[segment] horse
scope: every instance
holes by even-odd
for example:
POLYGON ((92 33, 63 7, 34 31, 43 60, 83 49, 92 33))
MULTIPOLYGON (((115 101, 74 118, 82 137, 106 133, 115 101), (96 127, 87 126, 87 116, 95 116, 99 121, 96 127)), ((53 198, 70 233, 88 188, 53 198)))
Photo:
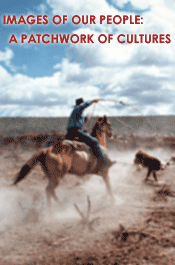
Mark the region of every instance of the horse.
POLYGON ((57 188, 62 178, 67 174, 73 174, 79 176, 83 176, 87 174, 95 174, 100 175, 103 179, 106 185, 107 194, 109 194, 112 201, 114 201, 114 197, 112 191, 109 178, 109 168, 115 163, 110 160, 107 154, 106 147, 107 139, 112 137, 113 133, 112 131, 111 124, 106 116, 96 118, 91 134, 92 136, 97 138, 102 149, 105 154, 107 162, 105 166, 102 169, 98 170, 97 165, 97 158, 93 154, 89 147, 84 143, 79 142, 76 140, 67 140, 63 139, 55 143, 53 146, 41 149, 37 152, 24 164, 19 172, 18 172, 13 185, 15 185, 27 176, 28 173, 39 163, 46 176, 48 179, 48 184, 46 188, 46 193, 47 201, 50 208, 51 205, 51 198, 58 202, 58 198, 55 192, 56 186, 57 188))
POLYGON ((144 181, 148 181, 148 179, 151 173, 153 173, 153 176, 156 182, 158 181, 156 174, 157 171, 163 169, 162 166, 162 164, 159 159, 156 158, 148 155, 148 154, 140 150, 135 154, 134 164, 138 165, 142 165, 144 167, 148 168, 148 172, 146 177, 144 181))

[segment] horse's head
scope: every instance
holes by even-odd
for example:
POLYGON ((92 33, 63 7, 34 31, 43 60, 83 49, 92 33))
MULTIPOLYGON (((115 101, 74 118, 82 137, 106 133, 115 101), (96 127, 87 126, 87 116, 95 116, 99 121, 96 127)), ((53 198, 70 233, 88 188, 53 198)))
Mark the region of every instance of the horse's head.
POLYGON ((47 147, 51 146, 53 147, 52 152, 56 154, 60 153, 62 150, 62 143, 64 139, 64 137, 62 136, 59 137, 55 135, 52 135, 51 139, 49 139, 51 140, 47 142, 47 147))
POLYGON ((113 133, 112 131, 111 124, 109 120, 105 114, 104 116, 100 117, 97 118, 95 122, 94 127, 93 127, 91 135, 94 137, 96 137, 100 135, 102 134, 100 133, 106 133, 106 135, 109 139, 111 137, 113 133))

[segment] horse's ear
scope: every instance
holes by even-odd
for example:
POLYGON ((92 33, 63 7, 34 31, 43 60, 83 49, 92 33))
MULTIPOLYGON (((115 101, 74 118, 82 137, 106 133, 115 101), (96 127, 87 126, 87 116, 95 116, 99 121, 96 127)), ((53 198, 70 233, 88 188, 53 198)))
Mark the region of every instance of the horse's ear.
POLYGON ((104 115, 104 122, 107 123, 107 117, 108 116, 104 115))
POLYGON ((99 123, 103 120, 103 117, 98 116, 97 120, 96 118, 96 123, 100 124, 99 123))

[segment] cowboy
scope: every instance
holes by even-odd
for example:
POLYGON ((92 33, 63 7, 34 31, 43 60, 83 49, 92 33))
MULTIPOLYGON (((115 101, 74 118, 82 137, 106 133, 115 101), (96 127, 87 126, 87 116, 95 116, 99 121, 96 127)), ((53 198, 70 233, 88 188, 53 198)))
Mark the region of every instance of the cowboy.
POLYGON ((87 133, 83 131, 82 130, 83 126, 85 122, 85 118, 83 116, 83 111, 92 104, 94 103, 98 103, 101 99, 96 99, 89 101, 85 102, 83 98, 80 98, 76 100, 76 105, 75 105, 71 114, 69 118, 67 128, 66 126, 67 132, 66 137, 64 137, 68 140, 74 140, 75 137, 78 137, 78 140, 87 144, 90 148, 95 156, 97 157, 98 161, 98 170, 99 170, 104 166, 105 166, 107 162, 104 154, 100 147, 100 146, 97 139, 91 136, 87 133))

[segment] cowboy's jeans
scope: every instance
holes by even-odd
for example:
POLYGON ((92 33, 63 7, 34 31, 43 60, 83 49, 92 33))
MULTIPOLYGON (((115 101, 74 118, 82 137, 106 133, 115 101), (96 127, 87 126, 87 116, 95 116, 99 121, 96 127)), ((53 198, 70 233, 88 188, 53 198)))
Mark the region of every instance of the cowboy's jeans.
POLYGON ((97 139, 91 136, 85 132, 82 131, 77 128, 70 128, 67 132, 66 137, 64 137, 68 140, 74 140, 75 137, 79 138, 78 139, 78 141, 85 143, 90 147, 94 155, 97 157, 98 161, 98 169, 99 169, 106 165, 106 159, 104 154, 100 147, 100 146, 97 139))

